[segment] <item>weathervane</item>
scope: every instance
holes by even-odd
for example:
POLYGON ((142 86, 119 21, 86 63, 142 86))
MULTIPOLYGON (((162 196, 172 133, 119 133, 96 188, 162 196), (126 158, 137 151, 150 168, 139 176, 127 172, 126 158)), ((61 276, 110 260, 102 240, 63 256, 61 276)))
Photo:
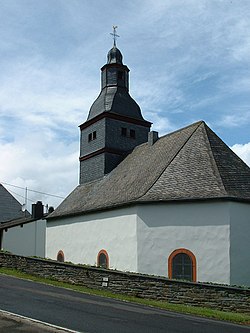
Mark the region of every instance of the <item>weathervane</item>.
POLYGON ((119 37, 120 37, 116 32, 116 28, 117 30, 118 26, 114 26, 113 24, 113 33, 109 33, 113 36, 114 43, 114 47, 116 47, 116 38, 119 37))

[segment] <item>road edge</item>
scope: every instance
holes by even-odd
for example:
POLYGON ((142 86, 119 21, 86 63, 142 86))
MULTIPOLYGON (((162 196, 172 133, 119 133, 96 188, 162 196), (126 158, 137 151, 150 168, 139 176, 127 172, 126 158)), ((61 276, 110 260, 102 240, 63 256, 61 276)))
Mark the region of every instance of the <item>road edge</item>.
POLYGON ((31 323, 36 324, 42 327, 46 327, 56 330, 54 329, 58 330, 54 333, 64 333, 87 333, 89 332, 84 332, 76 331, 63 327, 62 327, 52 324, 38 320, 28 317, 18 314, 14 313, 4 310, 0 309, 0 316, 2 315, 6 318, 15 319, 13 320, 19 319, 19 320, 27 323, 27 324, 31 323))

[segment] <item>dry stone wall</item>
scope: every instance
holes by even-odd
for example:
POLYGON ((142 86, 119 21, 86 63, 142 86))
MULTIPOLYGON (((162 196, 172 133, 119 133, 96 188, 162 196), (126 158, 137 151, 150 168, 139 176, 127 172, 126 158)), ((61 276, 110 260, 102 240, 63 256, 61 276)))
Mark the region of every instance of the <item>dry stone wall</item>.
POLYGON ((125 294, 143 298, 165 301, 172 303, 213 308, 218 310, 239 312, 250 314, 250 289, 200 283, 195 283, 171 280, 161 277, 150 276, 141 274, 116 271, 93 267, 61 263, 49 260, 25 257, 14 255, 8 253, 0 252, 0 267, 17 269, 30 274, 42 277, 55 279, 56 280, 84 286, 96 289, 106 289, 112 292, 125 294))

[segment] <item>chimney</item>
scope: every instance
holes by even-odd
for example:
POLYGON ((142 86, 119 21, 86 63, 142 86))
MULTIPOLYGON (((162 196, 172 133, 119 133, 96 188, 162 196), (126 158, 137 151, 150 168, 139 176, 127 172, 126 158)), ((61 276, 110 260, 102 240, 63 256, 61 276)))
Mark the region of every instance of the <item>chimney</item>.
POLYGON ((41 201, 37 201, 37 203, 36 204, 32 204, 32 218, 35 219, 39 219, 43 217, 43 206, 41 201))
POLYGON ((156 131, 150 131, 148 134, 148 144, 151 146, 158 140, 159 136, 158 137, 158 132, 156 131))
POLYGON ((49 214, 53 212, 54 211, 54 207, 52 206, 50 206, 48 210, 48 212, 49 214))

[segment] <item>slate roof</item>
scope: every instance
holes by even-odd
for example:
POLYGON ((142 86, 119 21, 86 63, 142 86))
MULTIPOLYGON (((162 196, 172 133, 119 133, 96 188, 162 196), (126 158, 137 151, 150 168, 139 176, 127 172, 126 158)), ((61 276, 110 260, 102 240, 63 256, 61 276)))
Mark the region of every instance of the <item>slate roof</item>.
POLYGON ((114 45, 112 49, 108 52, 107 59, 107 64, 121 64, 122 66, 123 62, 122 60, 123 58, 121 51, 114 45))
POLYGON ((150 202, 222 199, 231 200, 250 201, 250 168, 214 133, 204 122, 200 121, 191 125, 162 137, 152 145, 145 143, 137 147, 109 174, 102 179, 77 186, 73 191, 48 218, 58 218, 71 215, 76 215, 98 210, 113 208, 129 204, 150 202))
POLYGON ((22 206, 1 183, 0 186, 0 222, 6 221, 12 219, 22 217, 24 216, 24 212, 22 212, 22 206))
POLYGON ((5 229, 9 229, 18 226, 33 222, 38 220, 42 220, 44 218, 33 218, 33 217, 29 215, 30 216, 14 219, 9 221, 3 222, 0 223, 0 231, 5 229))
POLYGON ((141 120, 144 120, 141 113, 140 107, 125 89, 120 87, 114 86, 112 87, 107 87, 103 88, 101 92, 97 98, 94 102, 90 109, 87 121, 92 119, 97 116, 105 112, 114 113, 119 115, 141 120))
POLYGON ((139 105, 136 102, 130 95, 128 90, 128 83, 126 83, 125 74, 129 72, 129 70, 126 65, 123 65, 122 58, 122 54, 118 48, 114 45, 112 49, 108 52, 107 59, 107 64, 102 67, 102 89, 99 95, 92 105, 89 112, 88 116, 87 121, 94 119, 95 117, 104 113, 113 113, 118 115, 127 117, 139 120, 144 121, 139 105), (124 75, 120 82, 116 76, 116 70, 122 71, 124 75), (106 71, 103 70, 108 68, 113 71, 106 77, 106 71))

